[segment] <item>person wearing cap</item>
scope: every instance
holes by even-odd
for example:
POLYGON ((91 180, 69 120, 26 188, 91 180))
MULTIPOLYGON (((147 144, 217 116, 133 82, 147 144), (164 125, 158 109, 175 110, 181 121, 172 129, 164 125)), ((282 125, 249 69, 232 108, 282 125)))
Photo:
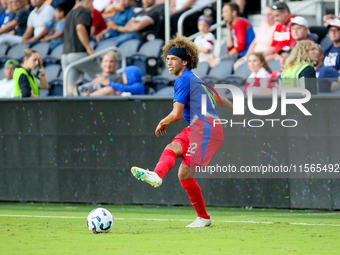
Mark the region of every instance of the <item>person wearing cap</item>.
POLYGON ((266 61, 268 62, 274 59, 279 59, 278 52, 281 49, 285 46, 288 46, 292 39, 291 32, 291 21, 295 16, 291 14, 288 5, 284 2, 276 1, 272 6, 272 13, 275 21, 279 22, 279 24, 276 28, 273 35, 273 40, 271 45, 272 47, 273 54, 266 56, 266 61))
POLYGON ((313 94, 318 94, 318 87, 314 66, 318 58, 318 48, 314 42, 309 40, 305 40, 297 43, 290 56, 288 57, 284 66, 284 70, 280 73, 281 82, 283 88, 304 88, 308 90, 313 94))
POLYGON ((39 53, 34 49, 29 48, 24 50, 24 60, 20 67, 16 68, 13 75, 14 85, 14 97, 39 97, 39 88, 44 89, 48 89, 49 85, 45 75, 45 72, 43 66, 43 62, 41 57, 39 53), (39 65, 40 80, 40 84, 37 83, 35 76, 32 71, 36 69, 39 65))
POLYGON ((308 23, 306 19, 300 16, 294 17, 296 18, 291 19, 291 30, 292 40, 289 45, 290 48, 293 49, 298 41, 306 40, 310 40, 314 41, 314 40, 310 35, 308 27, 308 23))
POLYGON ((335 68, 339 73, 340 69, 340 21, 339 19, 335 19, 329 24, 328 29, 328 31, 329 37, 332 42, 332 43, 329 47, 324 50, 324 66, 331 67, 335 68))
POLYGON ((207 166, 213 156, 222 145, 224 140, 223 128, 222 125, 213 125, 214 121, 218 121, 218 114, 215 108, 214 100, 227 109, 232 110, 233 106, 231 102, 224 97, 214 94, 214 89, 207 85, 190 70, 197 68, 198 62, 198 50, 194 43, 190 41, 185 37, 177 36, 171 40, 163 47, 163 52, 162 56, 167 62, 169 73, 176 76, 174 87, 173 109, 167 116, 160 121, 156 128, 155 133, 157 137, 166 134, 166 130, 168 125, 179 122, 183 117, 189 125, 168 144, 162 153, 158 163, 153 172, 136 166, 131 168, 131 172, 137 179, 145 182, 155 187, 161 186, 163 178, 170 169, 174 167, 177 158, 179 157, 183 160, 178 171, 178 177, 181 184, 187 193, 192 204, 197 214, 197 219, 186 227, 203 227, 211 225, 211 219, 206 210, 201 190, 198 184, 193 177, 197 166, 207 166), (205 115, 201 111, 202 98, 206 99, 205 115))
POLYGON ((13 59, 10 59, 5 62, 4 74, 5 78, 1 80, 0 81, 0 98, 13 98, 14 96, 14 86, 13 75, 15 68, 19 65, 18 61, 17 61, 13 59))
POLYGON ((328 93, 337 91, 340 87, 340 74, 333 68, 324 66, 323 61, 324 56, 322 47, 320 45, 316 45, 318 46, 318 57, 317 62, 314 68, 316 72, 316 76, 318 79, 319 88, 318 92, 321 93, 328 93))

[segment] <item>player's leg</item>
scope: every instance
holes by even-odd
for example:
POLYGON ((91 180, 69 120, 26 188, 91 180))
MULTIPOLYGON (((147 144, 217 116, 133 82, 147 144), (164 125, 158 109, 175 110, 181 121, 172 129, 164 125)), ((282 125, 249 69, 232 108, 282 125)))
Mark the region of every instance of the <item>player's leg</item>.
POLYGON ((167 145, 162 154, 154 170, 154 171, 145 170, 145 169, 133 166, 131 169, 132 174, 139 180, 143 181, 150 184, 152 186, 157 187, 161 186, 162 182, 162 179, 167 172, 173 167, 177 158, 178 157, 182 155, 182 147, 180 143, 175 141, 171 142, 173 143, 167 145))
POLYGON ((182 156, 183 153, 182 146, 179 142, 175 141, 174 141, 167 145, 162 154, 154 170, 155 173, 161 178, 163 178, 168 171, 175 165, 176 158, 182 156))
POLYGON ((197 214, 197 218, 194 222, 187 226, 188 227, 201 227, 208 226, 211 224, 211 220, 209 215, 207 213, 204 202, 200 187, 193 177, 194 173, 194 172, 190 167, 185 164, 182 163, 179 169, 178 176, 179 179, 182 186, 185 190, 186 191, 193 206, 197 214))

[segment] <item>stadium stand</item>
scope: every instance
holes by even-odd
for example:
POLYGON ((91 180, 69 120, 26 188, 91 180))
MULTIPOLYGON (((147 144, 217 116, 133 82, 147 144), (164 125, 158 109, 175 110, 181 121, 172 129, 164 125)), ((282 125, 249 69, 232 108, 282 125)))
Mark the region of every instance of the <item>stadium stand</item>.
POLYGON ((9 59, 15 59, 21 62, 23 58, 23 53, 25 49, 29 48, 29 44, 18 44, 13 46, 8 50, 8 51, 6 55, 2 56, 0 59, 1 66, 3 66, 5 62, 9 59))
POLYGON ((174 87, 172 86, 167 86, 169 87, 165 87, 161 89, 154 94, 157 96, 173 96, 174 94, 174 87))
POLYGON ((39 52, 39 53, 43 59, 48 56, 50 46, 50 42, 41 42, 36 44, 35 44, 32 48, 39 52))
POLYGON ((59 45, 53 49, 53 51, 48 55, 43 58, 43 61, 45 66, 51 64, 60 63, 61 57, 63 50, 63 44, 61 44, 59 45))
POLYGON ((210 70, 209 75, 203 76, 202 79, 209 85, 213 86, 217 83, 223 83, 227 77, 229 77, 232 73, 234 61, 228 60, 227 61, 223 61, 218 64, 210 70))
POLYGON ((273 72, 281 69, 280 62, 279 60, 273 60, 269 62, 268 61, 268 66, 270 67, 273 72))
POLYGON ((199 77, 203 77, 207 75, 208 75, 209 70, 210 66, 209 68, 209 63, 207 62, 200 62, 197 67, 198 68, 192 71, 199 77))
POLYGON ((160 39, 155 39, 155 40, 144 42, 146 43, 142 44, 137 53, 134 54, 130 56, 131 61, 129 65, 134 65, 140 67, 143 76, 149 75, 154 76, 158 74, 158 68, 161 64, 162 62, 160 57, 161 53, 162 46, 164 45, 164 41, 160 39))

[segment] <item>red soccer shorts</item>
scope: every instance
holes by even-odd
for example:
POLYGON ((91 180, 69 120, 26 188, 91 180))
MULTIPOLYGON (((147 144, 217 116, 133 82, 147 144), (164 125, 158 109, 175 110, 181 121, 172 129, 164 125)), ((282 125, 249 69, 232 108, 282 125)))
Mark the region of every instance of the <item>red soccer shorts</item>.
POLYGON ((217 120, 212 117, 206 116, 205 115, 206 121, 200 119, 196 119, 193 124, 187 127, 171 141, 175 142, 179 142, 181 144, 183 151, 183 155, 180 157, 183 159, 182 163, 188 166, 194 170, 196 165, 205 166, 207 167, 214 155, 222 145, 224 141, 223 127, 217 120), (214 119, 215 121, 215 127, 214 124, 214 119))

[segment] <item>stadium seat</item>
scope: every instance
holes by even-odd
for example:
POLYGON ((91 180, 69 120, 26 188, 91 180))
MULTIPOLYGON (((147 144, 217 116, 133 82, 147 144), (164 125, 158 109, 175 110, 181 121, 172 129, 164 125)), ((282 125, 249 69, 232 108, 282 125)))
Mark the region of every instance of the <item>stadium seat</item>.
POLYGON ((218 64, 210 70, 209 75, 212 76, 220 78, 225 78, 232 74, 233 67, 234 61, 228 60, 224 61, 223 61, 218 64))
POLYGON ((170 80, 166 77, 160 75, 158 76, 154 76, 152 80, 152 88, 156 91, 158 91, 168 86, 169 86, 170 82, 170 80))
POLYGON ((53 65, 49 65, 44 68, 45 70, 46 77, 48 81, 49 82, 50 82, 55 79, 57 79, 61 70, 61 66, 58 64, 51 64, 53 65))
POLYGON ((5 78, 4 71, 5 68, 4 67, 0 69, 0 80, 4 79, 5 78))
POLYGON ((23 59, 23 54, 25 49, 29 48, 29 44, 25 43, 23 44, 17 44, 11 47, 8 51, 6 55, 0 58, 0 62, 2 66, 8 59, 15 59, 19 61, 20 63, 23 59))
POLYGON ((7 44, 0 44, 0 57, 5 56, 7 52, 9 47, 8 46, 7 44))
POLYGON ((269 62, 268 61, 268 66, 271 68, 272 72, 276 71, 281 69, 280 61, 278 60, 273 60, 269 62))
MULTIPOLYGON (((119 47, 118 47, 123 53, 126 58, 127 62, 127 64, 128 66, 130 62, 129 59, 133 54, 137 53, 138 50, 141 44, 140 40, 136 39, 131 39, 119 45, 119 47)), ((118 55, 118 59, 120 60, 120 55, 118 55)))
POLYGON ((126 57, 129 57, 134 54, 137 53, 139 48, 141 44, 140 40, 136 39, 131 39, 119 45, 119 47, 118 47, 123 53, 126 57))
POLYGON ((246 80, 250 74, 250 71, 248 67, 248 63, 246 62, 242 64, 234 71, 234 74, 227 77, 226 78, 224 81, 225 83, 232 84, 236 86, 244 86, 246 80))
POLYGON ((228 51, 227 46, 225 41, 221 46, 220 51, 220 56, 222 56, 228 54, 228 51))
POLYGON ((233 68, 234 61, 226 60, 227 61, 223 61, 218 64, 210 70, 209 75, 207 75, 201 78, 204 80, 205 84, 206 83, 209 85, 213 86, 218 83, 224 83, 224 79, 230 76, 232 72, 233 68))
POLYGON ((197 67, 198 68, 192 71, 199 77, 203 77, 207 75, 209 71, 209 63, 207 62, 200 62, 197 67))
POLYGON ((174 88, 173 86, 169 86, 164 88, 163 88, 156 92, 155 95, 158 96, 173 96, 174 94, 174 88))
POLYGON ((234 75, 237 76, 247 79, 250 74, 250 71, 248 67, 248 63, 246 62, 242 64, 234 71, 234 75))
POLYGON ((50 46, 50 42, 43 42, 35 44, 32 48, 39 52, 39 53, 43 59, 48 55, 50 46))
POLYGON ((98 52, 112 46, 117 46, 117 43, 115 42, 109 41, 111 40, 105 40, 107 41, 103 40, 105 41, 100 42, 95 49, 96 52, 98 52))
POLYGON ((143 77, 147 74, 154 76, 158 74, 158 68, 161 64, 161 57, 160 59, 161 51, 162 47, 164 43, 164 41, 160 39, 156 39, 154 40, 145 42, 139 49, 137 53, 133 54, 130 58, 131 59, 130 64, 131 65, 139 66, 142 71, 143 77))
POLYGON ((61 59, 61 56, 63 52, 63 44, 60 44, 52 50, 52 52, 44 58, 43 59, 44 65, 46 66, 50 64, 52 64, 59 63, 61 59))
POLYGON ((322 39, 320 43, 321 47, 324 49, 325 49, 331 45, 332 45, 332 41, 330 39, 328 35, 322 39))

